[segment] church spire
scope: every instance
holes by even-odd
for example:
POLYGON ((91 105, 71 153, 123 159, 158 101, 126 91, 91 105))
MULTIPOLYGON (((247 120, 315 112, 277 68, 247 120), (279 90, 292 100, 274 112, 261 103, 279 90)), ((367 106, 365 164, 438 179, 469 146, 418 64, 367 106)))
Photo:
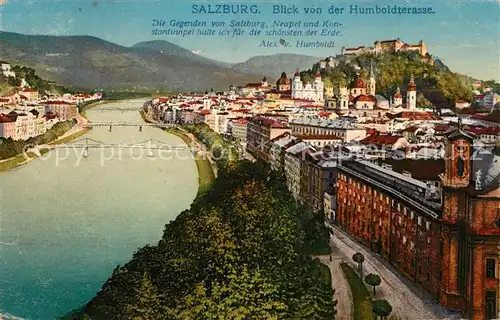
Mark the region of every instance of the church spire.
POLYGON ((408 87, 408 91, 416 91, 416 85, 414 79, 413 73, 411 73, 410 81, 409 82, 408 87))
POLYGON ((373 63, 371 60, 370 65, 370 71, 369 80, 367 88, 367 94, 375 96, 376 92, 376 84, 375 75, 373 69, 373 63))

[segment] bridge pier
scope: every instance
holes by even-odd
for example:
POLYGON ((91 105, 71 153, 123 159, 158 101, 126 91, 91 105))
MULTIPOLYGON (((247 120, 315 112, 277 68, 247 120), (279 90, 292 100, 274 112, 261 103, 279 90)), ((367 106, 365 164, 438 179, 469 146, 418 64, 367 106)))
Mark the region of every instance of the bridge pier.
POLYGON ((112 125, 110 125, 109 128, 109 132, 112 132, 112 125))
POLYGON ((142 132, 142 126, 139 126, 139 131, 142 132))
POLYGON ((83 157, 87 158, 88 156, 88 147, 86 147, 84 148, 83 157))

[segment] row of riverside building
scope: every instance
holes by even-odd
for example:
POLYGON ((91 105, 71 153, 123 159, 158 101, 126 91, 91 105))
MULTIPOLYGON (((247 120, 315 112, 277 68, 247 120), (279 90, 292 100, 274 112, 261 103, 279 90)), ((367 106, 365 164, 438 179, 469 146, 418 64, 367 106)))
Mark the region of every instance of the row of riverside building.
POLYGON ((257 116, 248 120, 247 135, 247 150, 256 157, 268 162, 272 169, 282 171, 286 178, 288 188, 298 201, 308 203, 313 209, 324 212, 327 218, 368 248, 379 254, 411 281, 429 293, 434 300, 447 308, 459 311, 471 319, 496 319, 499 313, 500 297, 500 154, 498 147, 487 148, 477 143, 477 136, 463 129, 461 123, 445 132, 443 157, 430 159, 394 159, 373 152, 369 153, 353 149, 338 136, 336 141, 330 134, 329 143, 324 145, 315 145, 310 142, 326 138, 314 133, 299 135, 279 118, 257 116))
POLYGON ((25 88, 6 96, 0 98, 0 138, 9 138, 13 140, 24 140, 41 135, 51 129, 53 125, 59 122, 75 119, 78 113, 78 104, 85 102, 90 102, 99 100, 103 97, 100 93, 94 94, 67 94, 55 96, 41 96, 37 89, 25 88))

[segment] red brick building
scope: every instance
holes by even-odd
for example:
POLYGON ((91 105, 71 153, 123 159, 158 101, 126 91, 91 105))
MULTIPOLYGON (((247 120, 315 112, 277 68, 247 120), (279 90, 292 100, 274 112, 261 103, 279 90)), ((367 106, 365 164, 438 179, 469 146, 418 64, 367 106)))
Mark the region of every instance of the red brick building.
MULTIPOLYGON (((427 171, 426 181, 415 179, 409 171, 398 173, 387 164, 381 166, 365 161, 344 162, 338 169, 336 189, 336 223, 358 240, 386 259, 409 279, 430 293, 433 299, 448 308, 460 311, 470 319, 494 319, 498 317, 500 302, 500 156, 497 151, 473 154, 472 142, 474 137, 458 129, 447 135, 444 165, 436 165, 434 159, 432 166, 427 166, 422 160, 418 168, 422 171, 427 171)), ((418 166, 407 166, 409 170, 418 166)))

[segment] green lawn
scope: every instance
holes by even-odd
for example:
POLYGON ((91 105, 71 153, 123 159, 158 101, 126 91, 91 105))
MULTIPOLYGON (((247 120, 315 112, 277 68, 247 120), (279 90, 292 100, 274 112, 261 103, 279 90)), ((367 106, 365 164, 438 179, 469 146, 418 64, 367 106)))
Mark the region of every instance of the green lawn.
POLYGON ((2 162, 0 162, 0 172, 5 171, 7 171, 14 168, 19 165, 26 160, 24 156, 23 155, 19 155, 15 157, 2 162))
MULTIPOLYGON (((24 155, 21 154, 7 160, 0 162, 0 172, 9 170, 14 168, 18 166, 22 163, 27 160, 24 155)), ((86 129, 75 133, 67 137, 47 143, 50 145, 67 143, 83 135, 90 130, 86 129)), ((33 153, 28 153, 29 158, 33 158, 38 157, 33 153)), ((42 155, 50 151, 45 149, 40 151, 42 155)))
POLYGON ((328 283, 331 288, 332 285, 332 281, 330 269, 329 267, 322 263, 319 264, 319 265, 321 273, 323 277, 328 283))
MULTIPOLYGON (((199 182, 198 195, 204 194, 211 188, 215 178, 211 163, 208 159, 204 159, 196 158, 195 161, 198 169, 199 177, 199 182)), ((183 140, 186 145, 191 146, 193 144, 190 138, 180 131, 175 129, 165 129, 165 131, 169 133, 177 136, 183 140)))
POLYGON ((55 141, 50 142, 49 145, 62 144, 67 143, 87 133, 90 129, 85 129, 81 131, 79 131, 71 135, 61 139, 59 139, 55 141))
POLYGON ((353 320, 373 320, 372 311, 372 302, 370 294, 363 281, 358 275, 349 265, 345 263, 341 263, 341 267, 344 274, 351 289, 353 301, 353 320))

